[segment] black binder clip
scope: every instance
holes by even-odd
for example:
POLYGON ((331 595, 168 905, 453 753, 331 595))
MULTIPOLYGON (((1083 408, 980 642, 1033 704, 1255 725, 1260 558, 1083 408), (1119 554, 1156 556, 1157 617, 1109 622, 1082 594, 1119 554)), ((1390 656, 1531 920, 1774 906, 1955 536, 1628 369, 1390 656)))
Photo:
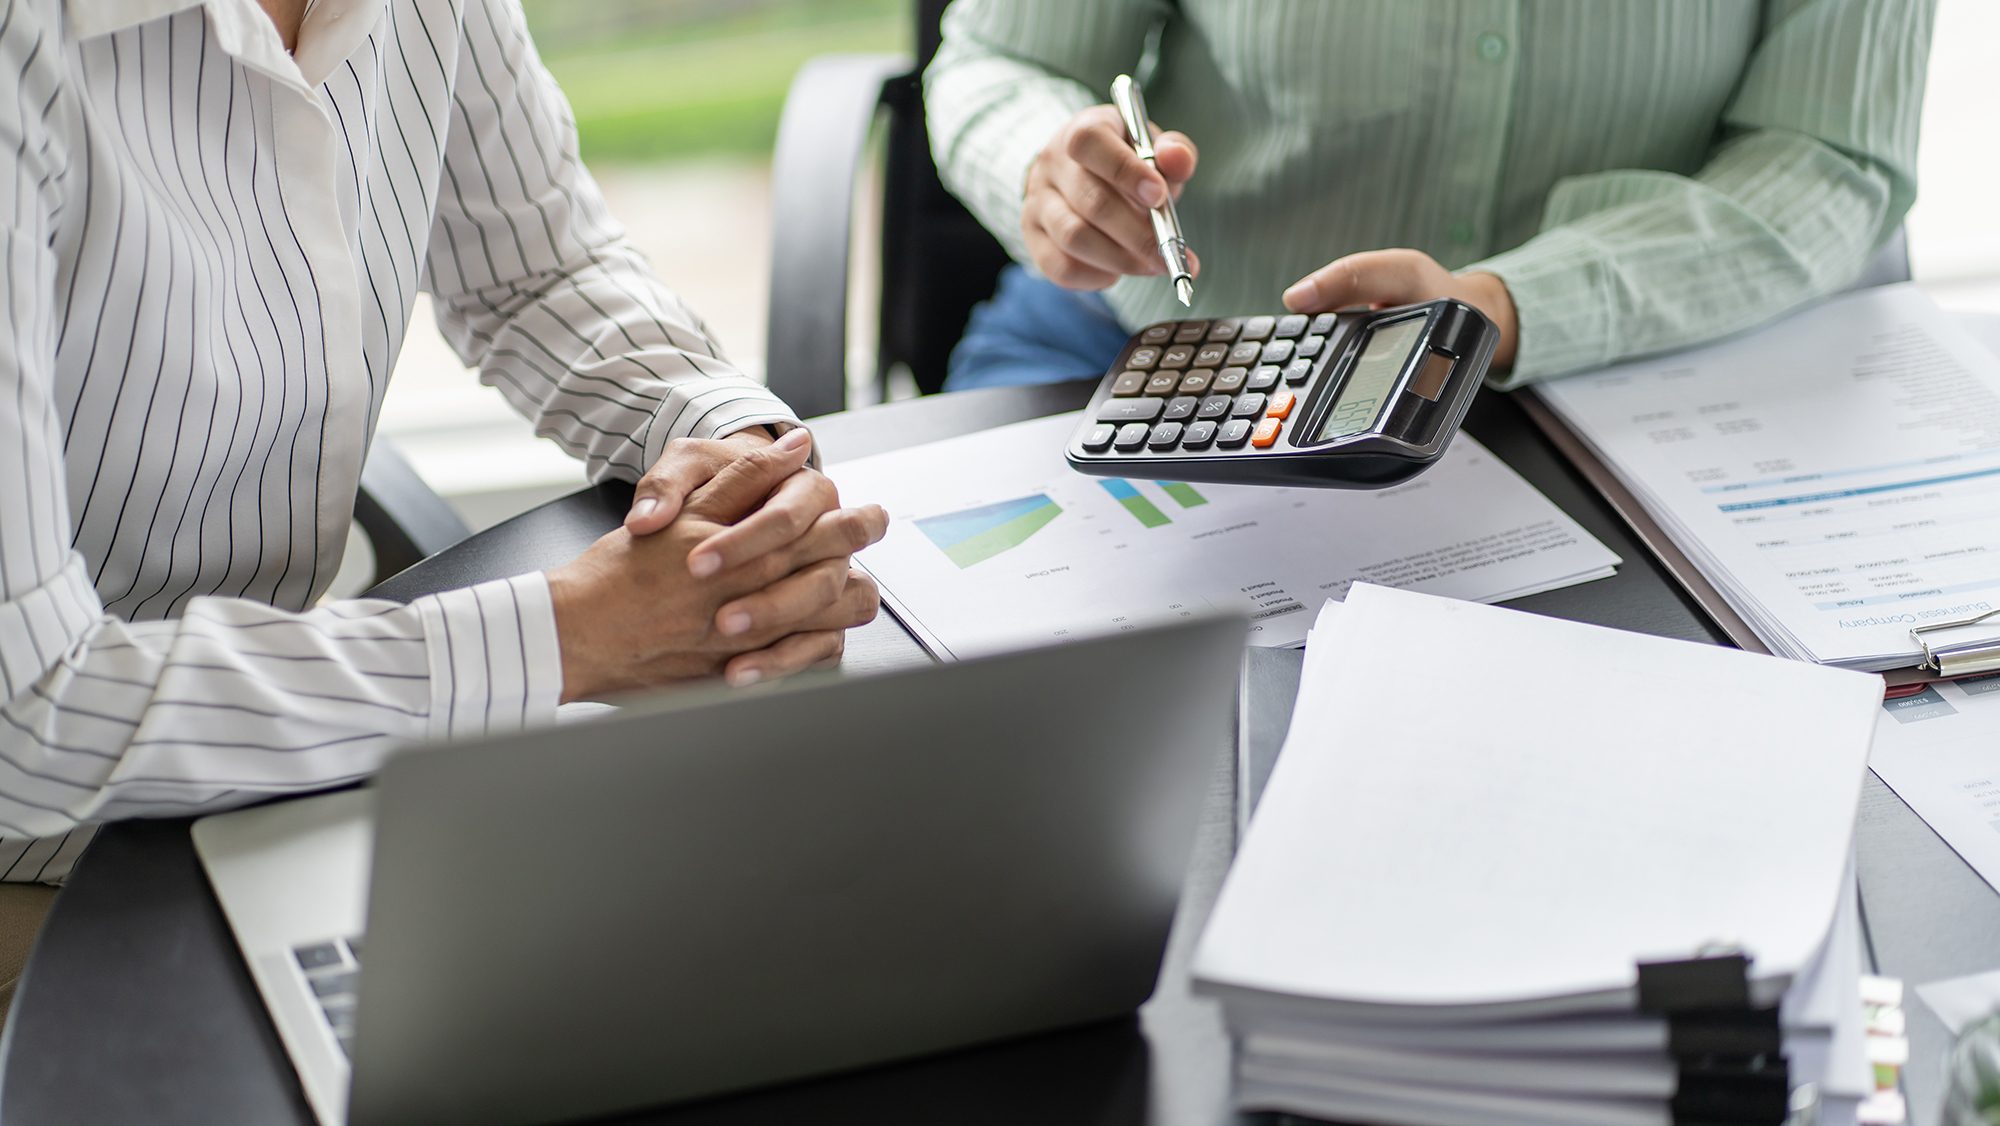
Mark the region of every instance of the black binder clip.
POLYGON ((1755 1007, 1750 985, 1749 958, 1734 946, 1707 946, 1693 958, 1638 963, 1638 1009, 1664 1017, 1668 1024, 1668 1047, 1680 1070, 1671 1109, 1676 1126, 1781 1126, 1788 1114, 1790 1101, 1789 1068, 1782 1051, 1782 1035, 1777 1007, 1755 1007))

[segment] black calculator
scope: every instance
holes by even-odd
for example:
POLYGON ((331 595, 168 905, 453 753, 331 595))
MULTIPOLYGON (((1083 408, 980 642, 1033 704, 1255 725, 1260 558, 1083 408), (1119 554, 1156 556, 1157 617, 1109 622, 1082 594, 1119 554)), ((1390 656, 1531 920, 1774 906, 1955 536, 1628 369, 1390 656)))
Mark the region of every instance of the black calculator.
POLYGON ((1408 480, 1442 457, 1487 371, 1499 333, 1479 310, 1453 299, 1388 309, 1162 322, 1134 334, 1104 378, 1066 452, 1070 465, 1087 474, 1216 483, 1378 489, 1408 480))

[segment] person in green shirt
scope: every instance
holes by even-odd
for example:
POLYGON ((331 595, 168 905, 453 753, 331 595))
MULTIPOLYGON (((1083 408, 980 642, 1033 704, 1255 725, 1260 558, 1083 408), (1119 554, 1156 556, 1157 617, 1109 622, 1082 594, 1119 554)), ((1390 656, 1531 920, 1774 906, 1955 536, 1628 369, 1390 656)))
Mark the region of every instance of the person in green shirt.
POLYGON ((1753 327, 1850 284, 1914 201, 1918 126, 1935 0, 958 0, 944 15, 941 46, 924 79, 933 151, 944 182, 1019 261, 975 315, 953 359, 948 388, 1057 380, 1103 371, 1131 331, 1155 320, 1461 299, 1482 309, 1503 332, 1493 382, 1508 387, 1710 340, 1753 327), (1144 209, 1172 190, 1198 265, 1195 305, 1184 311, 1165 278, 1144 209), (1136 158, 1106 97, 1113 76, 1139 73, 1159 132, 1157 173, 1136 158))

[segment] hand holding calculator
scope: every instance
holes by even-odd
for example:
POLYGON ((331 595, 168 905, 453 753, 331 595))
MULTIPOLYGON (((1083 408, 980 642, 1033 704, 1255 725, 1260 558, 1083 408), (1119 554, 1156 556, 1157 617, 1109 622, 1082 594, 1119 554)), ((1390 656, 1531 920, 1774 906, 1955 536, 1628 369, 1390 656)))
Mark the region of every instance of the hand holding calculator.
POLYGON ((1072 467, 1089 474, 1219 483, 1381 488, 1408 480, 1439 459, 1456 431, 1489 366, 1499 333, 1476 308, 1453 299, 1383 310, 1163 322, 1132 336, 1097 390, 1066 452, 1072 467))

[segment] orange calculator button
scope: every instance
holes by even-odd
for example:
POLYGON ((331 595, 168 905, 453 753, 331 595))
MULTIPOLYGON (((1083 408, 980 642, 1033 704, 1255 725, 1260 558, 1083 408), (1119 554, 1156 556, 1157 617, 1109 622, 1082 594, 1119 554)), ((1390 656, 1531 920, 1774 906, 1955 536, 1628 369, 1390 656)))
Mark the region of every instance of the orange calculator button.
POLYGON ((1282 424, 1281 418, 1266 417, 1257 426, 1251 438, 1251 445, 1256 448, 1269 448, 1276 443, 1282 424))
POLYGON ((1288 418, 1294 407, 1296 400, 1295 394, 1288 390, 1280 389, 1272 393, 1266 413, 1266 417, 1270 419, 1283 419, 1288 418))

